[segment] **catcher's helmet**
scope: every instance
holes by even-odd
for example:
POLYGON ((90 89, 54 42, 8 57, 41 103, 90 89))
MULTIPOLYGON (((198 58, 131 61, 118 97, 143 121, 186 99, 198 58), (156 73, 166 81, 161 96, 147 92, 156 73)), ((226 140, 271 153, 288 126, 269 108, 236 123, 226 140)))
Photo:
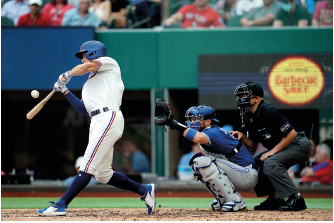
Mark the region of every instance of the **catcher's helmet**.
POLYGON ((236 87, 234 94, 237 95, 237 103, 240 110, 240 115, 242 116, 247 110, 249 108, 253 105, 250 104, 250 99, 251 99, 253 95, 261 97, 265 96, 262 88, 258 83, 252 82, 246 82, 236 87))
POLYGON ((102 43, 98 41, 92 40, 93 41, 89 41, 82 44, 80 48, 80 51, 75 54, 76 57, 80 59, 83 59, 83 53, 87 52, 86 53, 86 58, 90 60, 93 60, 99 57, 106 56, 107 56, 107 51, 106 46, 102 43))
POLYGON ((200 121, 203 120, 211 119, 212 121, 219 122, 215 117, 216 117, 215 109, 212 108, 212 107, 205 105, 201 105, 199 106, 195 106, 191 107, 186 111, 185 116, 187 120, 186 123, 187 127, 190 128, 198 130, 200 126, 200 121))

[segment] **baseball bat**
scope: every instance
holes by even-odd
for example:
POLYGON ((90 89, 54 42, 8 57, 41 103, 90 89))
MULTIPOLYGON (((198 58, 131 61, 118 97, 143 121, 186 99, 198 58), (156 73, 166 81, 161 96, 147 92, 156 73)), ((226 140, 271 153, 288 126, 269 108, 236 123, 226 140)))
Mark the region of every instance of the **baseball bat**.
POLYGON ((27 119, 29 120, 33 118, 44 106, 46 103, 51 97, 55 92, 55 90, 52 90, 47 96, 32 109, 26 116, 27 119))

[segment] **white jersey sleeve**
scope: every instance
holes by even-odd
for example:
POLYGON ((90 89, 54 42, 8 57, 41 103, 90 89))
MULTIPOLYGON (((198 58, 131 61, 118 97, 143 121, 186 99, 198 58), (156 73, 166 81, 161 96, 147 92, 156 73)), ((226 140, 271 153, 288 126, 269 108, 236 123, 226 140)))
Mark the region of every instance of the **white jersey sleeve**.
POLYGON ((120 107, 122 102, 122 97, 124 89, 124 85, 121 77, 121 73, 120 68, 117 62, 113 59, 109 57, 100 57, 95 60, 100 63, 99 69, 95 72, 91 72, 88 79, 83 87, 82 94, 82 98, 85 105, 86 109, 89 114, 93 111, 99 109, 101 110, 105 107, 110 107, 111 109, 120 107))

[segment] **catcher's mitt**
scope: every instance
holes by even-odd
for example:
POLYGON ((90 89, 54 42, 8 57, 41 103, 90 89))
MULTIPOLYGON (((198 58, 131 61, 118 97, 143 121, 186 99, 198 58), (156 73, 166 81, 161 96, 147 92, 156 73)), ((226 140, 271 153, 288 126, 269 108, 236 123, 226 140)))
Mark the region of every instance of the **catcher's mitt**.
POLYGON ((156 125, 163 126, 167 125, 172 121, 174 117, 172 112, 169 107, 169 106, 166 102, 166 101, 159 98, 157 98, 156 101, 155 113, 154 122, 156 125))

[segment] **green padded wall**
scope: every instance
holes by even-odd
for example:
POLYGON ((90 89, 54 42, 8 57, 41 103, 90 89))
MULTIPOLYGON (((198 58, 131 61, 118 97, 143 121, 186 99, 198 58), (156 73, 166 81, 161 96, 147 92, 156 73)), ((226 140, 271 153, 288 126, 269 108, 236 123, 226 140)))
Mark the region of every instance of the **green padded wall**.
POLYGON ((333 28, 308 28, 283 28, 279 29, 269 28, 256 28, 252 29, 234 28, 223 30, 193 30, 173 29, 153 30, 155 29, 143 30, 118 30, 96 31, 96 39, 105 43, 108 49, 108 55, 117 60, 121 66, 122 74, 126 89, 131 90, 146 90, 154 88, 183 89, 197 89, 198 85, 198 55, 211 54, 259 54, 282 53, 298 53, 333 52, 333 28))

